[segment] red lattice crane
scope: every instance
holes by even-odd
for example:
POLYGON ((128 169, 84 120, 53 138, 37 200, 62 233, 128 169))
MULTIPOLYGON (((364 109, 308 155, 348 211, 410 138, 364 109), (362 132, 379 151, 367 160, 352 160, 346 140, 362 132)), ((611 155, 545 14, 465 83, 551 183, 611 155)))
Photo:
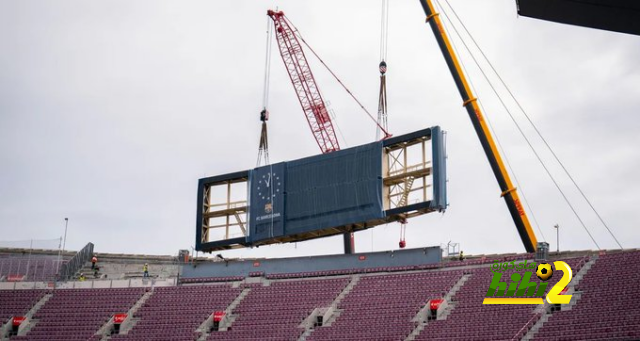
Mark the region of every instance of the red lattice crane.
POLYGON ((329 153, 340 149, 339 143, 329 114, 327 108, 319 90, 304 53, 301 45, 296 36, 296 29, 288 20, 282 11, 278 11, 268 10, 267 14, 273 20, 275 27, 275 33, 280 53, 308 123, 322 153, 329 153))

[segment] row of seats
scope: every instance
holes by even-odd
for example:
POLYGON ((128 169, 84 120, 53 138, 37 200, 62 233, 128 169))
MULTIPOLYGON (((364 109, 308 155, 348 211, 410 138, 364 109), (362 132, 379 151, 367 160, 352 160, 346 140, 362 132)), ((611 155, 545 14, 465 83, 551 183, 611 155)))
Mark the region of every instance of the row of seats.
POLYGON ((37 322, 29 332, 24 336, 13 337, 12 340, 86 340, 92 338, 99 328, 103 325, 116 313, 126 313, 141 297, 146 292, 144 288, 120 288, 116 289, 59 289, 54 291, 52 296, 37 312, 33 317, 37 322))
POLYGON ((237 317, 232 326, 231 330, 211 333, 208 340, 296 340, 305 331, 298 326, 312 313, 315 308, 328 307, 332 302, 349 283, 351 279, 346 277, 327 279, 310 279, 291 281, 274 282, 269 286, 253 287, 247 296, 233 312, 237 317))
POLYGON ((25 255, 23 256, 0 257, 0 278, 4 277, 6 281, 49 281, 55 279, 61 265, 64 261, 52 256, 30 255, 25 255))
MULTIPOLYGON (((487 267, 457 269, 453 267, 438 271, 404 271, 362 276, 358 279, 353 276, 298 278, 274 281, 265 286, 261 283, 243 283, 239 286, 229 282, 155 288, 145 301, 141 301, 147 288, 28 290, 0 290, 0 320, 5 324, 13 316, 25 315, 47 292, 54 294, 33 317, 38 321, 25 336, 14 337, 10 340, 99 340, 98 330, 116 313, 125 313, 139 301, 142 305, 132 317, 136 323, 127 334, 112 336, 111 340, 195 340, 203 335, 196 329, 216 311, 225 311, 244 289, 247 293, 232 312, 230 330, 211 332, 208 340, 296 340, 305 332, 303 323, 316 308, 328 308, 353 280, 358 282, 336 307, 338 312, 330 325, 318 326, 307 336, 306 340, 403 340, 419 325, 412 318, 432 299, 444 297, 457 283, 463 283, 450 302, 453 308, 446 320, 430 321, 415 340, 490 340, 522 338, 541 317, 535 306, 523 305, 483 305, 493 273, 486 260, 487 267)), ((640 308, 637 298, 640 293, 640 251, 601 255, 576 289, 582 292, 581 298, 571 310, 555 312, 535 336, 535 340, 597 339, 626 340, 640 339, 640 308)), ((589 257, 565 259, 576 275, 589 257)), ((556 272, 548 282, 547 292, 563 275, 556 272)), ((516 270, 506 270, 501 281, 509 282, 509 276, 516 270)), ((501 261, 511 261, 506 255, 501 261)))
MULTIPOLYGON (((446 320, 431 321, 415 340, 428 340, 435 338, 459 337, 468 340, 492 340, 504 338, 509 339, 524 335, 535 323, 540 318, 540 314, 533 313, 536 306, 526 305, 484 305, 483 302, 488 293, 489 285, 493 277, 493 273, 488 265, 484 267, 466 270, 465 273, 470 274, 469 278, 453 298, 455 306, 446 320), (460 323, 464 323, 465 328, 460 328, 460 323)), ((585 263, 585 257, 564 260, 572 267, 573 272, 579 271, 578 266, 585 263)), ((545 294, 563 276, 556 274, 549 280, 545 294)), ((505 270, 502 276, 502 282, 509 283, 511 274, 518 272, 515 270, 505 270)), ((501 261, 507 261, 516 260, 506 258, 501 261)), ((534 276, 530 281, 539 281, 534 276)))
POLYGON ((638 299, 640 292, 640 251, 629 252, 601 255, 587 274, 575 289, 581 292, 581 297, 572 309, 554 312, 543 326, 536 334, 534 339, 547 341, 564 339, 569 335, 573 338, 584 340, 613 339, 635 340, 640 339, 640 306, 638 299))
POLYGON ((339 338, 348 339, 375 339, 382 340, 403 339, 410 334, 417 324, 411 321, 421 308, 425 306, 431 299, 441 298, 452 288, 462 275, 460 271, 447 271, 435 273, 429 272, 403 274, 368 276, 362 277, 356 286, 342 301, 338 307, 341 311, 340 315, 330 327, 317 328, 306 340, 322 340, 339 338))
POLYGON ((41 290, 0 290, 0 325, 8 322, 11 317, 16 316, 23 316, 45 295, 45 291, 41 290))
POLYGON ((183 284, 191 284, 206 283, 225 282, 229 282, 240 281, 244 280, 244 277, 240 276, 226 276, 222 277, 209 277, 187 278, 181 278, 180 281, 183 284))
POLYGON ((241 292, 241 288, 233 288, 226 284, 185 287, 164 287, 156 288, 151 296, 133 316, 141 320, 125 335, 115 335, 111 340, 180 340, 186 337, 192 339, 197 336, 195 331, 214 311, 224 311, 241 292))

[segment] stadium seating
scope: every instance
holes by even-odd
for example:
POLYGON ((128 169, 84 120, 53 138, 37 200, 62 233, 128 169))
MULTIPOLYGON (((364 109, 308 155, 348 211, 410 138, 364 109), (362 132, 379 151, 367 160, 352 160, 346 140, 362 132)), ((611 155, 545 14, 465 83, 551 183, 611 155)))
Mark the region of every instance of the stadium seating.
POLYGON ((45 295, 45 291, 41 290, 0 290, 0 325, 8 322, 11 317, 16 316, 23 316, 45 295))
MULTIPOLYGON (((428 321, 414 340, 520 340, 527 334, 537 340, 640 340, 640 285, 640 251, 610 253, 601 255, 575 288, 577 301, 561 310, 548 313, 541 305, 483 305, 492 276, 490 269, 494 258, 489 257, 414 266, 379 267, 271 274, 255 270, 247 278, 236 276, 183 279, 180 286, 154 288, 144 303, 129 319, 133 324, 127 334, 113 335, 110 340, 195 340, 207 336, 209 340, 296 340, 306 334, 306 340, 404 340, 420 325, 413 317, 432 299, 444 297, 464 275, 466 280, 448 303, 446 319, 428 321), (204 334, 196 330, 215 312, 227 310, 235 299, 237 304, 225 321, 229 329, 204 334), (316 308, 329 308, 341 296, 336 311, 325 323, 306 332, 307 319, 316 308)), ((35 314, 26 335, 10 337, 11 340, 99 340, 103 337, 96 334, 115 313, 127 313, 150 289, 142 288, 106 289, 0 290, 0 322, 7 323, 11 316, 23 316, 47 293, 54 294, 35 314)), ((590 256, 565 259, 576 275, 590 256)), ((495 259, 505 263, 513 260, 530 259, 533 255, 497 255, 495 259)), ((562 273, 555 273, 548 281, 547 291, 562 278, 562 273)), ((507 283, 514 270, 505 270, 502 281, 507 283)))
POLYGON ((226 276, 222 277, 210 277, 188 278, 183 278, 179 281, 183 284, 209 283, 218 282, 226 282, 241 281, 245 278, 241 276, 226 276))
POLYGON ((0 257, 0 277, 5 277, 5 280, 11 280, 10 276, 20 278, 21 281, 45 281, 54 280, 58 271, 60 262, 57 257, 34 255, 23 255, 25 256, 0 257))
POLYGON ((388 340, 403 339, 410 334, 417 324, 411 321, 420 309, 432 299, 441 298, 452 288, 462 275, 460 271, 445 271, 436 273, 417 272, 405 274, 392 274, 363 277, 338 307, 344 310, 331 326, 317 328, 306 340, 388 340))
POLYGON ((33 317, 37 321, 31 330, 24 336, 14 337, 10 340, 45 340, 58 341, 87 340, 93 338, 94 334, 115 314, 127 312, 145 292, 145 288, 126 288, 122 289, 59 289, 55 291, 53 296, 46 303, 33 317))
MULTIPOLYGON (((486 267, 472 269, 468 272, 471 276, 454 298, 455 308, 446 320, 431 321, 415 340, 480 340, 519 339, 541 316, 534 314, 535 306, 527 305, 483 305, 482 303, 487 294, 488 287, 493 275, 487 262, 486 267), (460 328, 462 322, 466 328, 460 328)), ((577 272, 587 259, 583 257, 565 260, 571 266, 573 271, 577 272)), ((557 275, 550 279, 546 292, 563 276, 557 275)), ((503 282, 510 282, 509 277, 515 270, 506 270, 503 275, 503 282)), ((507 261, 515 259, 505 258, 500 261, 507 261)))
POLYGON ((535 340, 548 341, 566 339, 569 334, 571 339, 590 340, 602 339, 611 340, 640 340, 640 305, 637 300, 640 295, 640 251, 609 254, 601 256, 579 284, 576 290, 582 292, 581 297, 572 309, 553 313, 549 319, 538 332, 535 336, 535 340))
POLYGON ((305 330, 298 327, 312 312, 316 308, 329 306, 332 302, 348 284, 351 279, 347 277, 327 279, 317 279, 275 282, 268 286, 252 286, 252 290, 233 312, 239 316, 232 325, 231 330, 226 331, 212 332, 207 340, 296 340, 305 330))
POLYGON ((156 288, 151 296, 133 317, 141 319, 126 335, 114 335, 111 340, 130 340, 135 341, 158 340, 192 340, 198 336, 195 331, 214 311, 222 311, 240 294, 241 289, 222 284, 222 285, 169 287, 156 288))

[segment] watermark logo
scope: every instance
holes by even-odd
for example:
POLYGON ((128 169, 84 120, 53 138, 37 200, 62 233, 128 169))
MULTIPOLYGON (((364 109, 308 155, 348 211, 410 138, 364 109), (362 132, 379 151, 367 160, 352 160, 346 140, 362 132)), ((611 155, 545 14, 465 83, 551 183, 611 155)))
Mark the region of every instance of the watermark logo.
MULTIPOLYGON (((515 265, 515 261, 501 263, 497 260, 490 266, 493 276, 486 297, 482 304, 544 304, 543 297, 548 285, 547 281, 552 278, 554 271, 551 264, 545 263, 536 264, 535 262, 528 263, 526 260, 515 265), (507 270, 512 270, 519 271, 512 274, 509 278, 510 282, 505 278, 503 282, 503 272, 507 270), (535 268, 535 274, 541 282, 531 281, 535 268)), ((556 261, 552 263, 556 271, 562 271, 562 278, 551 288, 546 296, 547 302, 551 304, 567 304, 570 302, 572 295, 561 295, 562 290, 569 284, 572 277, 572 271, 568 264, 562 261, 556 261)))

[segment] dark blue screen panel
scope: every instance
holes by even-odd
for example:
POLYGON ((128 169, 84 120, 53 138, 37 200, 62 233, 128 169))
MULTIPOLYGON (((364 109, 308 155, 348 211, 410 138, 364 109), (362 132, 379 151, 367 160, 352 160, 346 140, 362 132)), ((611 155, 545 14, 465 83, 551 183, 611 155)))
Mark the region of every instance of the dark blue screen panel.
POLYGON ((198 201, 196 249, 210 251, 311 239, 341 233, 351 228, 361 230, 399 219, 404 214, 418 215, 436 211, 444 211, 447 207, 446 174, 446 143, 440 127, 433 127, 391 138, 383 141, 292 161, 257 168, 252 170, 200 179, 198 189, 198 201), (431 138, 432 156, 433 196, 426 201, 385 210, 383 204, 383 181, 382 176, 385 148, 399 148, 405 143, 414 144, 423 142, 431 138), (208 189, 213 185, 247 183, 247 206, 240 207, 234 214, 233 207, 212 212, 208 189), (246 222, 247 230, 246 237, 202 242, 202 236, 208 233, 208 215, 238 219, 238 214, 243 214, 247 214, 246 222))
POLYGON ((289 162, 287 164, 286 199, 286 213, 285 229, 287 234, 294 234, 315 230, 352 224, 383 217, 382 194, 382 145, 379 141, 369 144, 332 153, 289 162))
POLYGON ((249 207, 249 221, 250 231, 248 239, 251 241, 255 241, 282 236, 284 232, 285 206, 285 191, 286 165, 284 162, 254 169, 250 172, 249 181, 250 204, 249 207))

